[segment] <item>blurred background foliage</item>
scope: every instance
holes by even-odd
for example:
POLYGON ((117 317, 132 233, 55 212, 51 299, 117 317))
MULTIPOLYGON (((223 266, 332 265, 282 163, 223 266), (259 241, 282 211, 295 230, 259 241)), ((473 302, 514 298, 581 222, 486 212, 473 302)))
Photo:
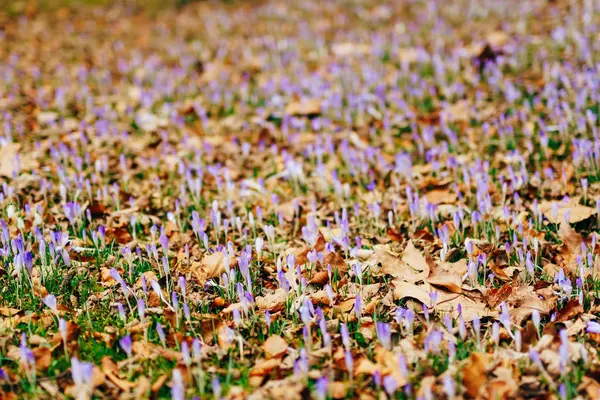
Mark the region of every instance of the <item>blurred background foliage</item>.
POLYGON ((182 7, 191 3, 206 0, 0 0, 0 12, 12 15, 29 15, 45 11, 54 11, 63 8, 94 6, 102 6, 119 5, 130 8, 152 13, 166 8, 175 7, 182 7))

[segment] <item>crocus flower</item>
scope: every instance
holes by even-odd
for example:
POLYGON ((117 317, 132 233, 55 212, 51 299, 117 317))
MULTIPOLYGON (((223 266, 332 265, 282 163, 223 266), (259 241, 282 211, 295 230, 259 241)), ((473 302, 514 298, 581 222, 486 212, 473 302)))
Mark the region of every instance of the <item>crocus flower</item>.
POLYGON ((589 321, 586 326, 586 330, 588 333, 599 334, 600 334, 600 323, 593 321, 589 321))
POLYGON ((340 331, 342 339, 343 344, 346 349, 350 349, 350 337, 347 325, 345 323, 341 323, 340 326, 340 331))
POLYGON ((221 397, 222 388, 219 380, 216 376, 212 381, 212 389, 213 395, 216 399, 220 399, 221 397))
POLYGON ((172 381, 171 394, 171 398, 175 400, 185 400, 185 390, 183 378, 181 372, 178 368, 174 368, 172 374, 172 381))
POLYGON ((132 341, 131 336, 127 335, 125 336, 119 340, 119 344, 122 350, 126 353, 128 357, 131 357, 132 353, 132 341))
POLYGON ((79 361, 75 356, 71 360, 71 374, 77 390, 78 392, 87 388, 85 387, 92 384, 93 368, 93 364, 88 362, 83 362, 79 361))
POLYGON ((43 302, 47 307, 51 309, 51 311, 55 313, 59 310, 57 310, 57 304, 55 295, 49 294, 43 299, 43 302))
POLYGON ((328 379, 325 375, 317 380, 315 393, 318 400, 324 400, 327 398, 328 388, 328 383, 329 385, 328 379))
POLYGON ((399 385, 395 378, 390 375, 388 375, 383 378, 383 386, 386 393, 391 397, 394 395, 397 390, 399 385))
POLYGON ((389 324, 388 324, 381 322, 377 322, 376 324, 376 328, 377 336, 381 343, 383 347, 387 349, 391 348, 391 332, 389 324))
POLYGON ((448 399, 452 399, 455 397, 456 393, 455 383, 453 379, 450 375, 446 374, 443 378, 443 384, 444 392, 448 398, 448 399))

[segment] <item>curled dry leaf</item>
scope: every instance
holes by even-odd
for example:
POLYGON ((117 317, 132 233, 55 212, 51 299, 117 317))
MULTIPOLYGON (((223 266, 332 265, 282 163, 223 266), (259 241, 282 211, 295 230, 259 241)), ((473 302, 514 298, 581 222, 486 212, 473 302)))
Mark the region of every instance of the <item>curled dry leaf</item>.
POLYGON ((402 372, 399 364, 397 355, 393 353, 393 352, 382 347, 378 347, 375 352, 375 362, 379 371, 383 376, 388 375, 392 376, 401 387, 407 383, 407 379, 402 372))
POLYGON ((137 341, 133 343, 132 348, 134 353, 139 355, 143 358, 150 358, 153 356, 158 355, 166 359, 174 361, 178 361, 182 360, 182 353, 172 349, 169 349, 161 346, 150 343, 137 341))
POLYGON ((438 301, 434 309, 443 314, 449 314, 454 318, 458 318, 458 308, 460 304, 462 311, 462 316, 466 322, 470 322, 476 317, 482 318, 485 317, 497 317, 498 313, 497 311, 487 307, 482 296, 475 293, 468 293, 464 291, 460 294, 448 293, 439 291, 438 301))
POLYGON ((114 279, 113 278, 110 273, 110 268, 102 267, 100 269, 101 281, 102 285, 108 287, 112 287, 118 285, 118 282, 114 279))
POLYGON ((275 335, 271 335, 263 344, 263 349, 265 352, 265 354, 268 359, 282 356, 287 350, 288 346, 286 341, 282 337, 275 335))
POLYGON ((136 383, 121 379, 117 376, 118 372, 118 369, 115 363, 108 356, 104 356, 101 360, 101 369, 107 378, 122 391, 127 392, 136 387, 136 383))
POLYGON ((580 304, 578 299, 571 299, 557 312, 556 321, 559 322, 574 320, 578 316, 584 312, 584 307, 580 304))
POLYGON ((580 245, 583 239, 581 235, 574 230, 570 225, 563 222, 560 225, 558 233, 560 237, 563 242, 563 249, 567 251, 561 252, 568 257, 577 254, 579 251, 580 245))
POLYGON ((319 271, 315 273, 314 273, 312 277, 309 282, 311 284, 322 286, 326 284, 329 280, 329 275, 327 271, 319 271))
POLYGON ((326 267, 331 264, 332 271, 337 270, 339 274, 345 274, 348 270, 348 264, 341 255, 335 252, 325 252, 322 265, 326 267))
POLYGON ((4 317, 11 317, 15 316, 20 313, 21 313, 21 310, 15 308, 7 307, 0 307, 0 315, 4 317))

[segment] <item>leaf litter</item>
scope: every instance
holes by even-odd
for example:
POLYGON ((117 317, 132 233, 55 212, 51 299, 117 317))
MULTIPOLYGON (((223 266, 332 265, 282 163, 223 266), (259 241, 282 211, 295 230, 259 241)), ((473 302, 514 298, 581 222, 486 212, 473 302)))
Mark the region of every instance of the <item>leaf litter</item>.
POLYGON ((597 240, 600 217, 597 38, 600 15, 593 2, 459 2, 234 2, 199 2, 151 13, 116 5, 39 10, 32 1, 19 17, 0 11, 1 62, 0 109, 0 396, 4 398, 307 398, 328 399, 359 398, 596 398, 600 396, 599 250, 597 240))

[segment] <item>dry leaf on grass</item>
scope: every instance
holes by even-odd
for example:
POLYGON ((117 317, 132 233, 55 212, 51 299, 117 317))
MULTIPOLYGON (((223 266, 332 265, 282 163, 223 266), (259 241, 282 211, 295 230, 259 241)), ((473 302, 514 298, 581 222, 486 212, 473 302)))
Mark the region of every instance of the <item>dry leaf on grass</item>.
POLYGON ((402 257, 402 261, 412 269, 416 274, 415 278, 419 279, 423 279, 428 277, 430 271, 429 266, 426 260, 421 251, 416 248, 411 240, 409 240, 402 257))
POLYGON ((272 312, 277 311, 283 308, 287 296, 283 289, 276 289, 273 293, 260 296, 256 298, 256 304, 259 309, 264 310, 268 310, 272 312))
POLYGON ((0 146, 0 176, 11 177, 15 169, 19 152, 21 146, 16 143, 8 143, 0 146))
POLYGON ((336 381, 331 384, 331 395, 333 399, 341 399, 345 398, 347 393, 346 386, 343 382, 336 381))
POLYGON ((312 99, 303 99, 299 101, 295 101, 288 104, 285 108, 285 113, 290 115, 297 116, 304 116, 317 115, 321 113, 321 109, 322 101, 316 97, 312 99))
POLYGON ((573 320, 578 316, 584 312, 584 307, 580 304, 578 299, 571 299, 557 312, 556 319, 557 322, 561 322, 573 320))
POLYGON ((461 293, 462 289, 461 290, 462 281, 460 277, 453 275, 436 275, 427 279, 428 283, 434 286, 442 288, 452 293, 461 293))
POLYGON ((15 316, 20 313, 21 313, 21 310, 15 308, 7 307, 0 307, 0 315, 4 317, 11 317, 15 316))
POLYGON ((47 347, 40 346, 32 350, 35 360, 35 367, 38 372, 42 372, 47 370, 49 368, 52 361, 52 353, 51 349, 47 347))
POLYGON ((437 205, 440 204, 451 204, 455 202, 457 198, 456 193, 449 189, 436 189, 426 192, 425 197, 429 203, 437 205))
POLYGON ((225 256, 223 252, 218 251, 211 254, 205 255, 200 262, 196 262, 192 263, 191 268, 192 272, 200 283, 205 283, 208 279, 217 277, 221 275, 225 270, 225 256))
POLYGON ((345 42, 341 43, 336 43, 332 45, 332 50, 335 55, 339 57, 354 56, 360 55, 364 55, 369 53, 371 49, 368 45, 364 44, 349 42, 345 42))
POLYGON ((270 373, 274 369, 278 368, 282 361, 276 358, 266 360, 259 360, 253 367, 250 371, 250 376, 260 376, 262 377, 270 373))
POLYGON ((281 336, 271 335, 263 344, 263 349, 267 358, 273 358, 282 356, 287 350, 288 346, 287 342, 281 336))
POLYGON ((429 276, 429 266, 424 257, 419 250, 415 248, 413 242, 409 241, 403 253, 402 258, 400 258, 391 250, 389 245, 375 245, 373 251, 362 252, 359 256, 359 260, 362 256, 366 265, 372 266, 374 274, 383 275, 390 275, 408 282, 417 282, 423 280, 429 276))
POLYGON ((101 366, 102 371, 108 379, 122 391, 127 392, 136 387, 136 383, 121 379, 117 376, 118 370, 116 364, 108 356, 104 356, 101 360, 101 366))
POLYGON ((596 209, 579 204, 578 199, 571 199, 568 201, 560 201, 556 202, 552 201, 544 201, 540 202, 539 207, 540 212, 551 222, 556 224, 564 222, 565 214, 567 211, 569 214, 569 223, 573 224, 584 220, 596 214, 596 209), (555 216, 553 209, 553 204, 557 205, 554 211, 558 211, 555 216))
POLYGON ((478 397, 480 391, 485 385, 488 380, 486 371, 487 361, 487 357, 479 353, 473 353, 465 365, 462 370, 462 381, 469 397, 474 398, 478 397))
POLYGON ((393 292, 394 300, 399 300, 409 298, 419 300, 419 302, 425 304, 429 307, 431 306, 431 297, 430 299, 431 288, 428 284, 422 285, 418 285, 405 281, 401 279, 397 279, 392 282, 394 287, 393 292))

